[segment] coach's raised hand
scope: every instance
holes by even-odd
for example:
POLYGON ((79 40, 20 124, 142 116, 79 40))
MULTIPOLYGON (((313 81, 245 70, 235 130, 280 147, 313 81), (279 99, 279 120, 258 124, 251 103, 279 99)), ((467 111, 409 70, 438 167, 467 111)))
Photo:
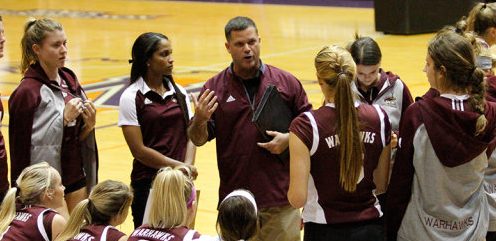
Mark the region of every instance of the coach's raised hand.
POLYGON ((212 90, 206 89, 201 95, 197 101, 196 98, 192 98, 195 108, 195 114, 191 123, 188 129, 188 136, 191 140, 196 146, 200 146, 207 142, 208 137, 207 122, 218 107, 217 98, 212 90))
POLYGON ((196 98, 192 98, 195 106, 195 112, 194 121, 197 121, 201 123, 206 123, 217 108, 218 104, 217 101, 217 97, 214 92, 208 89, 206 89, 201 95, 197 101, 196 98))

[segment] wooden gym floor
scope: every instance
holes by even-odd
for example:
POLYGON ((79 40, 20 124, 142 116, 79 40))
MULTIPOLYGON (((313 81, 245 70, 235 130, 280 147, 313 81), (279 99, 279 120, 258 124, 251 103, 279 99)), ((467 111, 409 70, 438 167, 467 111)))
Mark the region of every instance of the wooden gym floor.
MULTIPOLYGON (((406 36, 390 36, 375 32, 373 8, 354 8, 259 4, 221 3, 158 1, 108 0, 64 0, 0 0, 0 14, 3 18, 7 39, 4 58, 0 60, 0 91, 6 114, 1 131, 8 140, 8 118, 7 99, 22 78, 18 69, 20 61, 20 42, 27 17, 50 17, 62 23, 68 38, 68 67, 75 71, 81 82, 98 107, 97 122, 97 136, 100 158, 100 180, 115 179, 128 183, 132 164, 132 157, 117 123, 119 95, 127 84, 130 68, 128 62, 133 42, 139 34, 150 31, 163 33, 171 39, 174 52, 175 65, 174 74, 176 80, 190 91, 196 92, 204 81, 230 64, 230 56, 224 48, 224 26, 230 18, 240 15, 248 16, 255 20, 261 37, 261 57, 263 61, 289 71, 301 80, 312 104, 317 107, 323 99, 316 81, 313 60, 314 56, 324 45, 333 44, 344 46, 352 39, 355 31, 362 35, 374 37, 380 44, 383 54, 382 67, 400 75, 415 96, 419 96, 429 88, 423 70, 427 43, 433 34, 406 36)), ((195 185, 202 191, 196 221, 196 228, 200 233, 215 235, 215 231, 218 179, 214 141, 198 148, 196 159, 199 175, 195 185)), ((132 230, 132 217, 129 213, 128 220, 118 228, 129 234, 132 230)))

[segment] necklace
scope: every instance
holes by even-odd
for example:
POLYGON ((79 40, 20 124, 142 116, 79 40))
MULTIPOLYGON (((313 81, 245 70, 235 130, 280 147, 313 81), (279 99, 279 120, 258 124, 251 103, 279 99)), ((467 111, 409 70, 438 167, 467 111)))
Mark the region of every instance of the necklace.
POLYGON ((164 86, 163 85, 159 85, 161 86, 157 88, 150 87, 151 91, 152 90, 161 96, 166 92, 166 90, 164 86))

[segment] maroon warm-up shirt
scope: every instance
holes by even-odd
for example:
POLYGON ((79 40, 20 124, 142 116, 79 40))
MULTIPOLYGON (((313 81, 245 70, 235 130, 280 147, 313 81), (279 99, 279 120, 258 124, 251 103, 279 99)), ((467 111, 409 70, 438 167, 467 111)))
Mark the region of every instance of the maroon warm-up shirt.
POLYGON ((84 93, 74 73, 69 68, 59 68, 59 74, 65 84, 61 88, 56 81, 49 80, 40 63, 31 65, 26 72, 22 81, 9 98, 9 112, 10 116, 9 131, 11 170, 11 180, 13 184, 21 172, 26 167, 37 162, 46 161, 56 166, 62 177, 63 186, 69 186, 78 182, 85 177, 81 149, 81 142, 78 131, 73 130, 79 125, 71 125, 63 126, 64 96, 71 95, 66 92, 83 97, 84 93), (59 88, 66 89, 62 92, 59 88))
MULTIPOLYGON (((8 177, 7 173, 8 171, 7 160, 7 156, 3 134, 0 131, 0 195, 5 195, 9 187, 8 177)), ((0 127, 4 116, 4 110, 2 102, 0 100, 0 127)))
POLYGON ((220 177, 219 200, 223 200, 226 195, 236 189, 243 188, 251 191, 254 195, 260 208, 264 208, 289 205, 286 195, 289 187, 289 161, 281 162, 277 156, 258 146, 256 142, 267 142, 252 122, 253 110, 259 103, 262 96, 268 85, 275 85, 283 98, 291 109, 295 117, 302 113, 311 109, 305 92, 300 82, 293 76, 287 72, 269 65, 262 64, 260 75, 260 84, 254 96, 254 106, 251 106, 245 87, 241 80, 234 75, 231 67, 227 68, 206 82, 201 92, 207 89, 214 90, 217 97, 218 107, 208 123, 209 140, 216 138, 217 161, 220 177))
MULTIPOLYGON (((455 230, 461 232, 466 229, 465 234, 480 233, 477 229, 484 226, 488 220, 473 220, 482 223, 475 225, 468 224, 459 229, 433 225, 427 222, 422 212, 441 220, 447 219, 456 220, 466 214, 476 214, 480 212, 469 200, 485 201, 486 200, 478 197, 483 178, 483 168, 478 163, 482 161, 476 158, 486 151, 491 154, 493 147, 488 144, 494 141, 496 134, 496 104, 485 102, 485 115, 487 122, 485 130, 479 135, 475 136, 476 122, 479 114, 475 112, 469 103, 468 97, 445 94, 440 96, 439 92, 431 88, 424 96, 408 108, 402 121, 400 130, 399 147, 388 190, 387 204, 389 210, 393 210, 387 216, 388 240, 396 240, 400 227, 404 227, 402 235, 411 235, 406 239, 419 235, 431 235, 436 232, 440 235, 456 234, 455 230), (446 183, 440 182, 422 184, 426 180, 431 180, 432 176, 440 177, 439 180, 444 180, 442 175, 451 175, 452 180, 446 183), (450 193, 446 196, 448 186, 454 187, 461 186, 467 189, 459 191, 468 198, 461 197, 460 193, 450 193), (463 165, 469 166, 463 169, 463 173, 454 174, 448 171, 455 170, 463 165), (432 168, 434 163, 447 171, 432 168), (463 203, 457 200, 464 198, 463 203), (449 202, 457 199, 456 203, 449 202)), ((485 160, 484 166, 487 167, 487 160, 485 160)), ((488 206, 486 202, 480 206, 488 206)))

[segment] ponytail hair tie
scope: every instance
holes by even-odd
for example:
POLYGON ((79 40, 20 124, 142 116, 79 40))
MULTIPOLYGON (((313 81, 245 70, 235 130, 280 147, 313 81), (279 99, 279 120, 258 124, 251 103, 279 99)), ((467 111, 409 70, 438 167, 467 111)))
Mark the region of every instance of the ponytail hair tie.
POLYGON ((482 11, 483 10, 487 7, 487 2, 484 2, 484 3, 480 10, 482 11))
MULTIPOLYGON (((480 68, 484 70, 490 70, 492 67, 492 58, 488 56, 477 56, 475 61, 476 65, 475 66, 480 68)), ((471 72, 475 71, 475 69, 471 72)))
POLYGON ((16 188, 16 193, 15 195, 16 197, 20 196, 21 190, 19 186, 16 186, 18 187, 14 187, 16 188))
POLYGON ((462 35, 463 35, 464 31, 458 24, 455 28, 455 33, 462 35))
POLYGON ((186 205, 187 203, 187 208, 191 208, 193 205, 193 201, 195 201, 196 197, 196 189, 194 185, 193 184, 191 191, 191 193, 189 199, 188 198, 186 205))
POLYGON ((346 77, 346 73, 342 71, 337 74, 337 79, 339 79, 340 75, 345 75, 346 77))
POLYGON ((25 29, 24 29, 26 33, 38 20, 35 18, 30 18, 25 26, 25 29))

